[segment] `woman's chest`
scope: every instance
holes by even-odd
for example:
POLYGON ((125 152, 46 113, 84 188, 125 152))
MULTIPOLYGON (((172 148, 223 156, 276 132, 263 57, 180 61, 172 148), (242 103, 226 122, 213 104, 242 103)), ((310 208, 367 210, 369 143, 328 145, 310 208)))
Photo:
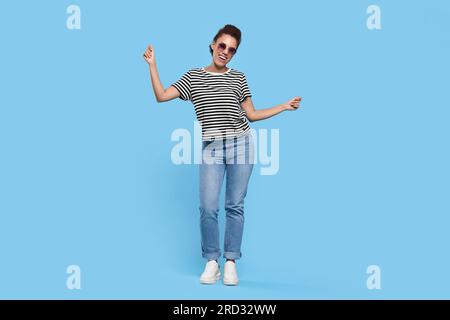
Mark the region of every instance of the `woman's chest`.
POLYGON ((198 80, 192 82, 192 92, 199 96, 204 95, 214 94, 219 95, 232 95, 237 97, 239 94, 239 87, 238 82, 231 79, 208 79, 204 80, 198 80))

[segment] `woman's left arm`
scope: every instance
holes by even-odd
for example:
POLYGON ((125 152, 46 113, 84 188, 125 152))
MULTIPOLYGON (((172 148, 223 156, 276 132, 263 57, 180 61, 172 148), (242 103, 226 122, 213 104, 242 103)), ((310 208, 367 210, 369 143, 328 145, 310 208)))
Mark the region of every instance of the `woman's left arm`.
POLYGON ((252 102, 251 97, 247 97, 241 104, 241 106, 244 110, 246 112, 246 116, 250 122, 266 119, 282 112, 286 110, 297 110, 301 101, 301 97, 296 96, 285 103, 269 108, 264 109, 256 110, 255 109, 252 102))

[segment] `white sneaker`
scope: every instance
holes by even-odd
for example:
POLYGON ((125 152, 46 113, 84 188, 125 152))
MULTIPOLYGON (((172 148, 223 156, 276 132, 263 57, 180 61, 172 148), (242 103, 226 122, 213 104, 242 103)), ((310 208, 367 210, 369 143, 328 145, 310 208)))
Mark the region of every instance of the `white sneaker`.
POLYGON ((231 261, 226 261, 224 266, 224 270, 223 283, 226 285, 237 285, 238 283, 238 278, 237 274, 236 267, 235 263, 231 261))
POLYGON ((205 268, 200 278, 200 282, 203 284, 213 284, 218 280, 220 279, 220 272, 218 263, 214 260, 209 260, 206 264, 205 268))

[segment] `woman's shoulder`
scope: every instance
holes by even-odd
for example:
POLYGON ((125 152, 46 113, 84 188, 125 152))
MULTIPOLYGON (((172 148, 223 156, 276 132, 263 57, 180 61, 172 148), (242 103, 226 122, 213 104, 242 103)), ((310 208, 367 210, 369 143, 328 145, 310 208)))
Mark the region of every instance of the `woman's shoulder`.
POLYGON ((244 70, 238 69, 240 70, 236 69, 232 69, 231 71, 237 78, 241 80, 246 78, 246 72, 244 70))
POLYGON ((186 71, 186 73, 187 73, 191 75, 200 75, 202 72, 202 67, 198 67, 194 66, 192 67, 188 67, 186 71))
POLYGON ((236 73, 243 74, 244 72, 243 71, 239 69, 231 68, 231 71, 234 71, 236 73))
POLYGON ((200 68, 196 67, 187 67, 185 70, 186 73, 190 73, 194 72, 199 71, 200 68))

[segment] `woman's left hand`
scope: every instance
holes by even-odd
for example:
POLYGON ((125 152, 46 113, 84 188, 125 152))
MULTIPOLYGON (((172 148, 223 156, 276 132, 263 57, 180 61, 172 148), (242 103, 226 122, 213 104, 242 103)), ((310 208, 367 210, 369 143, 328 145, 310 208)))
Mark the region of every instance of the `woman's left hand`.
POLYGON ((301 100, 301 97, 297 96, 298 97, 295 97, 284 104, 285 106, 285 110, 297 110, 299 108, 301 100))

